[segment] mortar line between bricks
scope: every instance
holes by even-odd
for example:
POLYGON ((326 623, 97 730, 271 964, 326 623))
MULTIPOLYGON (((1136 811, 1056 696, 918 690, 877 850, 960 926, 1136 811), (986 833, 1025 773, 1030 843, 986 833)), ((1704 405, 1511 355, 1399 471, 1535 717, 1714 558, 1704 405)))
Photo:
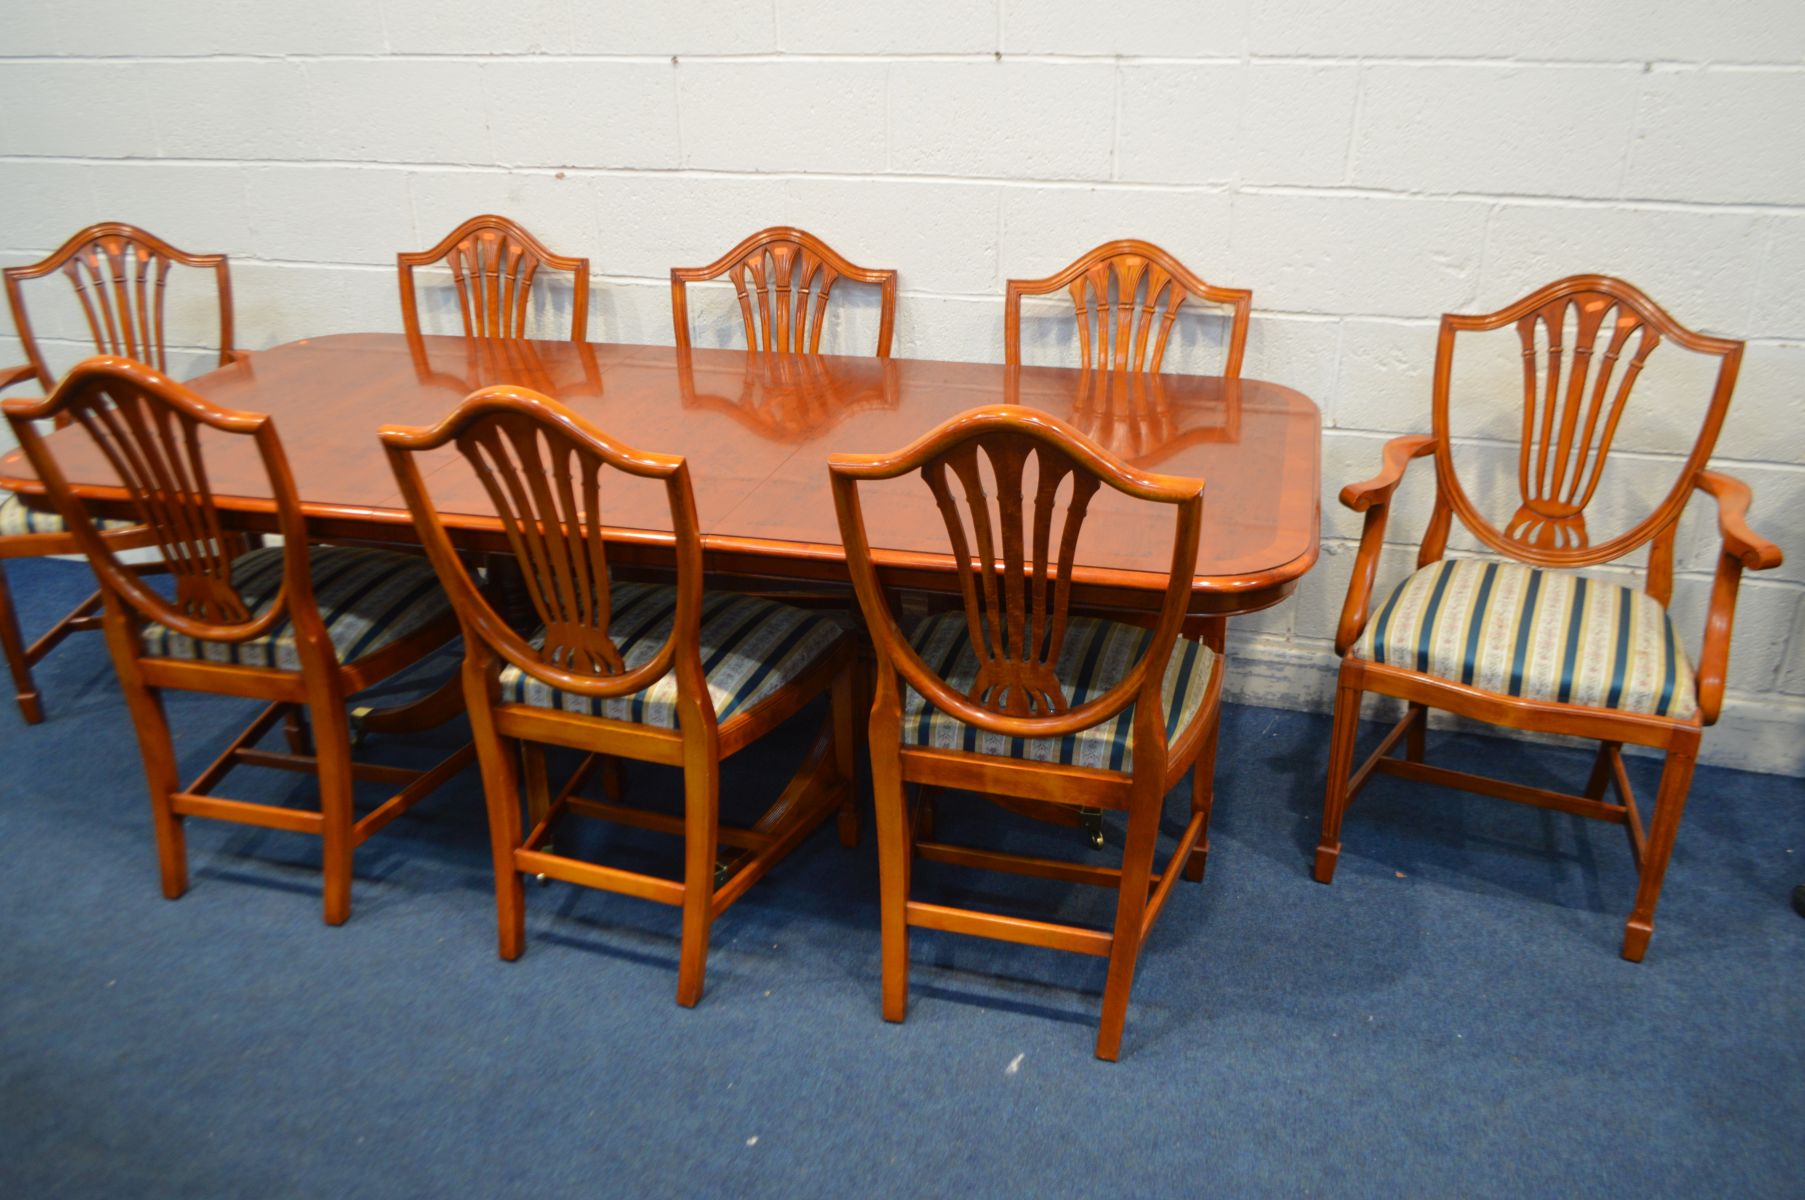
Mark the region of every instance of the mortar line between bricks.
POLYGON ((0 164, 69 164, 93 166, 154 166, 215 168, 445 172, 504 175, 564 175, 568 177, 639 178, 654 176, 748 180, 901 183, 925 185, 1175 193, 1206 195, 1246 195, 1412 202, 1436 202, 1735 215, 1805 215, 1805 203, 1750 201, 1727 202, 1676 200, 1656 197, 1593 197, 1473 191, 1425 191, 1337 185, 1235 184, 1228 181, 1186 182, 1007 176, 955 175, 900 172, 803 171, 778 172, 687 166, 586 166, 552 163, 502 164, 326 158, 296 159, 113 156, 0 153, 0 164))

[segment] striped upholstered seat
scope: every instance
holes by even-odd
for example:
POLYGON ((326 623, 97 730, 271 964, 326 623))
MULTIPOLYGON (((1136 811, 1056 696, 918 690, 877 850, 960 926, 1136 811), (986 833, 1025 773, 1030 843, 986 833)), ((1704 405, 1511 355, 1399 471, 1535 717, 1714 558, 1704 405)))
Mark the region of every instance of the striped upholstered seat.
MULTIPOLYGON (((699 639, 702 664, 719 724, 750 710, 813 667, 835 648, 843 634, 831 620, 772 600, 722 591, 704 594, 699 639)), ((677 729, 676 674, 668 673, 648 689, 628 697, 603 699, 562 692, 509 663, 500 675, 500 701, 677 729)), ((612 586, 610 632, 626 669, 649 662, 668 638, 675 614, 676 589, 669 586, 626 582, 612 586)))
MULTIPOLYGON (((316 604, 341 663, 351 663, 450 616, 450 607, 429 562, 421 557, 368 547, 309 546, 309 567, 316 604)), ((147 624, 141 634, 147 656, 190 659, 299 670, 292 619, 286 616, 264 635, 241 643, 198 642, 158 624, 147 624)), ((282 548, 268 547, 246 552, 233 563, 232 583, 254 616, 269 610, 284 577, 282 548)))
POLYGON ((1693 670, 1671 620, 1661 604, 1646 593, 1565 572, 1538 569, 1519 563, 1448 559, 1420 569, 1398 586, 1376 611, 1352 652, 1360 660, 1404 666, 1436 677, 1511 696, 1688 719, 1697 709, 1693 670))
MULTIPOLYGON (((36 511, 24 504, 15 492, 0 490, 0 537, 36 534, 58 534, 66 532, 65 522, 58 513, 36 511)), ((134 522, 126 521, 102 520, 97 523, 100 529, 120 529, 130 527, 134 522)))
MULTIPOLYGON (((980 730, 929 704, 924 696, 904 684, 902 741, 907 744, 1126 772, 1132 770, 1134 704, 1103 724, 1060 738, 1012 738, 980 730)), ((1055 669, 1071 707, 1097 697, 1121 680, 1145 651, 1152 633, 1141 627, 1087 617, 1071 618, 1055 669)), ((977 679, 978 664, 963 611, 929 617, 909 638, 923 662, 954 690, 967 695, 977 679)), ((1165 673, 1163 696, 1168 742, 1196 716, 1220 663, 1208 646, 1180 637, 1175 644, 1165 673)))

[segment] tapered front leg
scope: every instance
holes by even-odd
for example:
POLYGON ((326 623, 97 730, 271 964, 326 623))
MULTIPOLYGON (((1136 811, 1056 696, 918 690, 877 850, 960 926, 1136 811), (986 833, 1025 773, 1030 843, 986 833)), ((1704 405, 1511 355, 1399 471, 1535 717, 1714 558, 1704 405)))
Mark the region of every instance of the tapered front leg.
POLYGON ((3 566, 0 566, 0 649, 4 654, 13 681, 17 702, 24 720, 29 724, 41 723, 43 719, 41 696, 34 683, 26 656, 26 649, 3 566))
POLYGON ((677 1003, 691 1008, 702 998, 711 928, 719 822, 718 807, 719 761, 686 761, 684 767, 685 795, 685 874, 677 1003))
POLYGON ((1158 829, 1162 797, 1148 790, 1148 794, 1138 794, 1132 799, 1119 886, 1116 914, 1095 1055, 1102 1060, 1115 1061, 1119 1055, 1127 1008, 1139 952, 1158 829))
POLYGON ((1642 962, 1653 933, 1653 917, 1675 841, 1695 765, 1696 746, 1669 749, 1664 765, 1644 853, 1635 905, 1627 923, 1621 953, 1629 961, 1642 962))
POLYGON ((884 1019, 898 1023, 905 1018, 907 1007, 909 940, 906 913, 909 891, 911 839, 899 757, 899 732, 894 721, 881 724, 874 718, 870 727, 872 784, 879 867, 880 917, 882 970, 882 1010, 884 1019))
POLYGON ((322 693, 308 708, 316 750, 316 768, 322 816, 323 907, 325 924, 341 925, 350 915, 353 847, 354 801, 351 752, 348 724, 342 697, 333 689, 321 688, 322 693))
POLYGON ((1359 688, 1344 685, 1338 688, 1332 731, 1321 834, 1315 856, 1314 876, 1317 881, 1327 884, 1333 880, 1340 850, 1340 831, 1348 800, 1348 789, 1362 694, 1359 688))

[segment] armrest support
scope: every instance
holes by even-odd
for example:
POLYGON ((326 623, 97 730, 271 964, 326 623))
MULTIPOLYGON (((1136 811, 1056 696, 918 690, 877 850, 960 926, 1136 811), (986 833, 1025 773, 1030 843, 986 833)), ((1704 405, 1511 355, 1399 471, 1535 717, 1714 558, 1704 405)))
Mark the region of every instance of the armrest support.
POLYGON ((1779 547, 1754 534, 1745 521, 1751 498, 1750 488, 1738 479, 1715 472, 1700 471, 1694 485, 1717 500, 1722 547, 1712 589, 1696 676, 1702 722, 1708 725, 1716 722, 1720 712, 1725 684, 1737 594, 1743 569, 1764 570, 1779 566, 1784 559, 1779 547))
POLYGON ((1368 618, 1372 587, 1376 576, 1389 510, 1389 499, 1413 459, 1434 453, 1435 441, 1431 436, 1411 435, 1392 439, 1384 446, 1382 467, 1378 475, 1368 480, 1348 485, 1340 492, 1340 502, 1349 509, 1365 514, 1362 536, 1335 639, 1336 653, 1344 654, 1361 633, 1368 618))

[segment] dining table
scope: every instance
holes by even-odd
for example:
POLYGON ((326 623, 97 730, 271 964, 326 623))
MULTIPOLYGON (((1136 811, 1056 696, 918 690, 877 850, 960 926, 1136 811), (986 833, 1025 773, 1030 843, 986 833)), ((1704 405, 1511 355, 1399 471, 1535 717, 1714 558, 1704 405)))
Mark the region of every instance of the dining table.
MULTIPOLYGON (((518 385, 551 396, 621 443, 687 458, 710 575, 817 586, 849 580, 826 468, 829 454, 897 451, 963 410, 1003 403, 1030 406, 1068 422, 1138 471, 1203 479, 1205 486, 1203 533, 1186 611, 1219 636, 1223 618, 1275 605, 1291 593, 1319 555, 1321 419, 1315 403, 1292 387, 1255 379, 981 363, 565 341, 423 336, 372 332, 306 338, 254 352, 186 384, 214 405, 271 414, 290 462, 310 537, 405 543, 419 540, 376 433, 384 425, 432 426, 470 392, 491 385, 518 385)), ((1093 500, 1081 536, 1071 598, 1075 605, 1125 612, 1150 612, 1170 586, 1171 515, 1106 488, 1093 500)), ((906 480, 868 497, 865 509, 875 559, 887 584, 902 589, 956 591, 959 584, 946 528, 929 489, 906 480)), ((260 461, 247 440, 215 435, 202 449, 221 521, 251 533, 274 530, 274 500, 260 461)), ((457 543, 474 553, 507 551, 506 536, 480 483, 453 448, 423 463, 431 499, 457 543)), ((672 535, 663 489, 625 478, 603 496, 610 557, 620 563, 668 564, 672 535)), ((47 439, 78 496, 100 516, 131 517, 133 505, 103 456, 81 430, 71 428, 47 439)), ((16 450, 0 459, 0 483, 37 506, 46 502, 31 467, 16 450)))

